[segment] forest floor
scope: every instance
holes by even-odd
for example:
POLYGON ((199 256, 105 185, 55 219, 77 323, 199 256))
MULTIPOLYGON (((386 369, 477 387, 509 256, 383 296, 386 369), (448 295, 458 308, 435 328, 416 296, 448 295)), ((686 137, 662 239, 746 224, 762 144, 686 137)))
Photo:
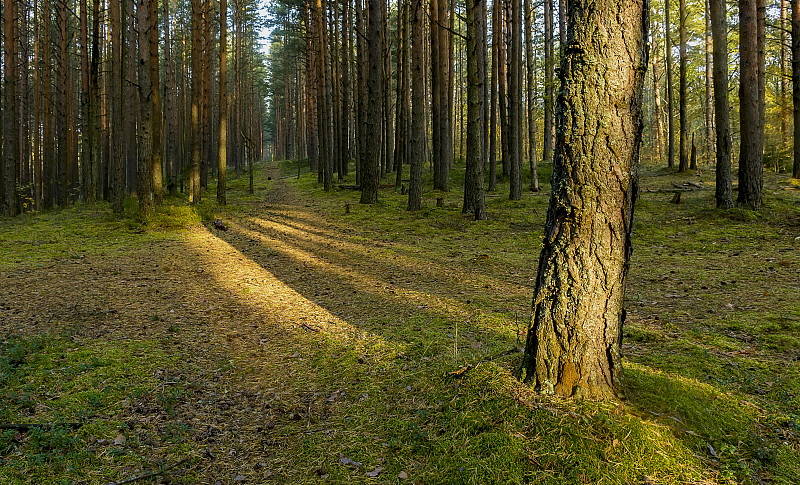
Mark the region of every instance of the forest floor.
POLYGON ((634 254, 626 297, 628 316, 624 337, 626 400, 611 403, 571 402, 538 396, 515 379, 528 318, 549 186, 514 203, 501 192, 487 196, 489 221, 477 222, 460 213, 458 178, 451 193, 426 192, 422 212, 405 212, 405 195, 385 187, 378 205, 358 205, 358 193, 341 187, 323 194, 313 173, 291 178, 297 167, 284 163, 268 165, 256 173, 255 194, 247 195, 247 177, 232 178, 227 209, 208 201, 193 209, 172 198, 145 224, 137 223, 132 205, 127 218, 115 218, 106 205, 84 206, 0 221, 0 478, 1 483, 477 483, 616 483, 623 484, 800 483, 800 193, 785 174, 765 173, 765 208, 760 212, 713 209, 713 172, 680 174, 653 168, 644 169, 634 232, 634 254), (677 186, 686 189, 679 204, 669 203, 677 186), (227 227, 220 231, 211 222, 218 217, 227 227), (28 430, 8 425, 39 423, 28 430))

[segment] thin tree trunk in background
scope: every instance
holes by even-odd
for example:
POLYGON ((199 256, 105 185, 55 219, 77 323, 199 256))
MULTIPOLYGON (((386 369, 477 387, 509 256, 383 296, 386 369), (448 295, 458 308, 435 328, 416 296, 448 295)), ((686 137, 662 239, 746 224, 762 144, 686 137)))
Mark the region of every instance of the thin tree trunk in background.
POLYGON ((762 202, 762 173, 763 169, 762 154, 760 114, 758 34, 758 23, 757 0, 739 0, 740 74, 740 119, 741 135, 739 165, 739 191, 737 199, 737 206, 755 209, 760 209, 762 202))
MULTIPOLYGON (((32 210, 41 210, 42 192, 42 161, 41 157, 42 143, 40 128, 43 113, 42 108, 43 102, 42 98, 41 77, 42 66, 41 59, 41 52, 40 25, 42 22, 39 11, 38 0, 33 0, 34 24, 34 90, 33 94, 34 98, 34 127, 32 143, 33 154, 31 160, 33 167, 33 203, 32 210)), ((2 98, 0 98, 0 105, 2 102, 2 98)))
POLYGON ((780 23, 780 124, 781 142, 780 157, 782 162, 783 158, 788 156, 788 117, 790 112, 787 98, 789 73, 788 64, 788 58, 786 50, 786 46, 788 41, 787 32, 790 27, 787 21, 787 0, 781 0, 780 23))
POLYGON ((175 62, 172 54, 169 4, 171 0, 162 0, 164 12, 164 64, 165 68, 164 95, 166 126, 165 166, 167 177, 167 185, 168 193, 172 196, 177 195, 177 180, 180 172, 177 168, 181 166, 179 162, 178 150, 179 138, 178 133, 178 108, 176 100, 176 91, 178 87, 176 76, 175 62))
POLYGON ((662 112, 662 104, 660 86, 660 72, 659 74, 660 62, 659 51, 660 47, 658 42, 657 31, 653 33, 652 66, 652 71, 654 94, 654 122, 656 126, 656 135, 655 148, 658 167, 663 163, 663 148, 664 132, 662 112))
MULTIPOLYGON (((756 0, 757 16, 757 54, 758 76, 758 89, 759 123, 758 136, 759 150, 763 162, 764 144, 764 137, 766 118, 766 105, 765 101, 766 73, 765 55, 766 41, 765 33, 766 11, 765 0, 756 0)), ((763 163, 762 163, 762 171, 763 173, 763 163)))
POLYGON ((218 166, 217 201, 220 205, 226 205, 226 199, 227 137, 227 114, 228 110, 227 87, 227 0, 220 0, 220 61, 219 84, 219 123, 218 166))
POLYGON ((152 213, 154 204, 153 183, 153 148, 154 143, 153 122, 152 118, 157 115, 153 112, 151 73, 150 29, 153 28, 150 5, 154 0, 138 0, 137 11, 139 71, 139 87, 141 122, 139 133, 140 156, 138 170, 138 200, 140 215, 144 220, 152 213))
MULTIPOLYGON (((506 45, 508 38, 508 30, 507 25, 509 21, 509 16, 506 7, 501 4, 501 17, 499 23, 500 29, 498 33, 501 37, 499 44, 498 74, 499 78, 499 86, 498 90, 499 104, 499 111, 501 131, 501 137, 500 141, 501 149, 502 175, 504 177, 508 176, 509 149, 510 129, 509 124, 507 62, 507 50, 506 45)), ((509 0, 496 0, 499 2, 506 2, 509 0)))
POLYGON ((793 164, 792 177, 796 179, 800 179, 800 0, 791 0, 792 15, 791 19, 792 37, 792 88, 793 110, 793 164))
POLYGON ((378 188, 380 180, 381 126, 382 82, 382 69, 383 65, 381 36, 384 30, 382 23, 383 18, 382 11, 385 7, 385 0, 368 0, 368 12, 369 18, 367 39, 369 46, 369 66, 367 82, 368 92, 366 143, 366 156, 361 177, 361 204, 377 203, 378 199, 378 188))
POLYGON ((483 70, 486 66, 485 57, 486 52, 485 43, 485 18, 483 14, 483 4, 486 0, 467 0, 467 6, 467 72, 468 82, 467 111, 468 124, 467 133, 466 167, 464 191, 463 213, 474 213, 475 220, 486 220, 486 211, 483 184, 482 135, 481 125, 483 121, 483 104, 484 98, 481 88, 483 80, 483 70))
POLYGON ((425 156, 425 74, 423 54, 424 50, 424 17, 425 13, 422 0, 411 0, 411 30, 411 64, 412 76, 411 80, 412 102, 412 118, 410 138, 410 176, 408 200, 408 210, 421 210, 422 186, 421 172, 425 156))
POLYGON ((87 181, 88 185, 88 202, 93 203, 98 197, 98 192, 102 193, 103 183, 100 177, 102 172, 100 125, 100 116, 102 105, 102 95, 100 87, 100 65, 102 54, 100 44, 100 27, 101 15, 100 4, 102 0, 93 0, 92 17, 92 31, 89 82, 89 116, 88 120, 91 144, 88 175, 87 181))
POLYGON ((82 138, 81 145, 81 172, 82 177, 81 194, 83 200, 94 204, 95 194, 95 188, 90 180, 92 149, 94 142, 91 137, 92 133, 90 117, 89 61, 87 0, 80 0, 80 11, 79 15, 80 35, 81 89, 80 103, 82 123, 81 134, 82 138))
POLYGON ((350 7, 350 0, 344 0, 343 5, 342 34, 341 50, 342 60, 342 114, 341 121, 342 125, 340 142, 339 144, 341 153, 340 155, 342 162, 341 170, 343 176, 349 175, 350 151, 350 112, 350 56, 349 43, 350 33, 348 29, 349 25, 350 7))
POLYGON ((158 22, 158 0, 148 0, 148 8, 149 28, 148 33, 149 63, 149 70, 152 134, 151 175, 152 179, 153 201, 155 205, 161 205, 163 197, 163 145, 162 141, 163 135, 161 100, 160 93, 159 35, 158 22))
MULTIPOLYGON (((68 71, 69 67, 68 50, 69 43, 68 28, 68 9, 67 0, 58 0, 56 16, 57 40, 57 51, 55 67, 56 73, 55 77, 57 118, 55 123, 57 135, 57 175, 54 186, 56 191, 56 202, 60 207, 64 207, 68 201, 67 194, 69 189, 68 182, 68 134, 67 130, 68 114, 68 86, 69 80, 68 71)), ((7 88, 6 93, 14 92, 7 88)))
POLYGON ((408 16, 407 11, 409 2, 405 0, 399 0, 397 20, 397 60, 396 103, 395 114, 396 118, 395 141, 396 147, 394 155, 395 183, 395 190, 401 189, 402 183, 403 164, 407 156, 406 151, 406 139, 408 135, 406 129, 406 121, 409 116, 409 112, 407 108, 410 95, 406 82, 408 66, 406 62, 408 49, 408 16))
POLYGON ((713 53, 711 31, 710 4, 710 0, 705 0, 705 84, 706 106, 706 133, 705 142, 706 164, 710 165, 713 157, 714 145, 714 125, 713 94, 712 90, 713 80, 712 68, 713 60, 713 53))
POLYGON ((4 21, 3 63, 4 67, 4 104, 2 112, 3 118, 3 171, 2 175, 3 188, 2 212, 4 216, 13 216, 17 214, 17 199, 16 195, 17 175, 17 163, 19 159, 18 126, 18 114, 16 94, 17 80, 17 40, 15 36, 16 0, 4 0, 4 9, 3 13, 4 21))
POLYGON ((521 0, 511 0, 511 48, 509 80, 510 123, 509 150, 510 200, 521 200, 521 184, 522 125, 522 11, 521 0))
POLYGON ((53 61, 51 52, 52 40, 52 27, 51 0, 42 0, 41 30, 42 40, 42 62, 43 66, 42 83, 42 101, 43 105, 42 128, 42 154, 43 158, 42 195, 42 209, 48 209, 53 207, 56 189, 55 184, 57 180, 56 173, 57 167, 54 157, 55 153, 54 149, 55 141, 53 136, 52 123, 58 108, 53 102, 52 87, 52 69, 53 61))
POLYGON ((498 99, 499 53, 499 45, 501 37, 498 33, 500 28, 500 1, 494 0, 492 10, 492 70, 490 84, 490 117, 489 162, 489 185, 488 189, 491 193, 496 190, 496 164, 498 132, 499 125, 497 121, 498 99))
MULTIPOLYGON (((200 122, 200 113, 199 113, 202 91, 200 76, 193 76, 191 83, 191 101, 190 124, 191 148, 191 161, 189 183, 189 203, 199 203, 201 198, 200 187, 201 139, 200 122)), ((191 48, 193 53, 200 53, 202 49, 201 31, 202 27, 202 5, 201 0, 191 0, 191 48)), ((191 62, 192 73, 200 73, 202 68, 202 55, 192 55, 191 62)))
POLYGON ((554 83, 553 34, 553 0, 544 0, 544 51, 545 73, 544 120, 544 136, 543 159, 545 163, 552 162, 552 154, 554 146, 554 139, 552 135, 553 125, 554 83))
POLYGON ((125 27, 122 22, 127 8, 122 5, 128 0, 111 0, 111 33, 112 65, 111 82, 112 90, 111 105, 112 121, 111 128, 112 132, 111 169, 111 196, 113 212, 121 215, 124 211, 125 183, 124 177, 125 173, 125 159, 123 147, 123 131, 125 126, 123 118, 127 82, 125 82, 126 64, 124 60, 123 49, 125 42, 125 27))
POLYGON ((680 120, 679 141, 679 172, 685 172, 689 170, 688 135, 687 106, 687 74, 686 33, 686 0, 680 0, 679 15, 679 85, 679 116, 680 120))
POLYGON ((668 136, 667 165, 669 168, 673 168, 675 164, 675 151, 674 142, 675 137, 674 114, 674 92, 672 79, 673 73, 673 68, 671 30, 670 17, 669 0, 665 0, 665 47, 666 69, 667 97, 668 108, 667 113, 668 136))
POLYGON ((357 50, 358 57, 357 60, 358 111, 357 124, 358 122, 357 136, 358 158, 356 166, 356 178, 357 184, 362 183, 363 167, 366 162, 366 145, 367 89, 366 85, 367 71, 367 44, 365 31, 364 10, 361 0, 356 0, 356 12, 357 50))
POLYGON ((439 22, 439 2, 444 0, 430 0, 430 52, 431 114, 431 134, 434 190, 442 190, 441 147, 441 140, 442 130, 440 125, 443 114, 440 104, 442 99, 441 93, 442 71, 439 65, 441 58, 439 54, 441 49, 439 31, 440 27, 439 22))
POLYGON ((528 146, 528 153, 530 169, 530 190, 534 192, 539 192, 538 163, 536 149, 536 118, 535 101, 536 97, 535 90, 535 71, 533 49, 533 13, 531 9, 530 0, 524 0, 525 44, 527 100, 527 124, 528 146))

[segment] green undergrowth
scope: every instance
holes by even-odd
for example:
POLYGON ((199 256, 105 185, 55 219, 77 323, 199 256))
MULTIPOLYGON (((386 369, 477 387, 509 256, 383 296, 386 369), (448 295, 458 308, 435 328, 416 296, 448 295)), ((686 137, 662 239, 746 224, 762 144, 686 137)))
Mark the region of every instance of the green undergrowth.
MULTIPOLYGON (((548 197, 549 166, 541 166, 542 193, 525 192, 521 201, 509 201, 507 180, 486 196, 489 220, 477 222, 460 212, 462 170, 455 170, 451 192, 433 192, 427 170, 422 211, 408 212, 400 187, 382 187, 378 205, 361 205, 350 175, 326 194, 306 167, 284 162, 280 170, 311 213, 321 217, 331 238, 348 244, 340 251, 356 251, 380 286, 399 292, 411 287, 420 300, 397 301, 379 295, 370 311, 345 311, 337 315, 355 330, 346 336, 297 331, 306 337, 281 336, 281 344, 302 347, 283 369, 262 370, 242 356, 228 359, 229 367, 203 371, 229 375, 233 384, 253 372, 271 372, 295 387, 280 399, 298 401, 277 414, 247 469, 248 483, 383 483, 790 484, 800 482, 800 311, 797 272, 800 268, 800 191, 784 190, 786 176, 767 172, 764 210, 713 210, 713 173, 682 175, 656 169, 644 170, 634 226, 634 251, 626 298, 628 314, 624 334, 626 399, 610 403, 562 401, 537 395, 515 378, 525 334, 548 197), (689 180, 707 188, 684 193, 680 204, 670 204, 670 189, 689 180)), ((47 427, 24 433, 5 431, 0 438, 0 483, 102 483, 152 470, 153 439, 164 464, 204 453, 190 437, 201 426, 182 415, 190 386, 166 385, 160 370, 181 367, 180 345, 165 349, 159 340, 82 339, 67 331, 62 334, 4 336, 0 345, 0 412, 1 422, 80 423, 80 428, 47 427), (142 402, 169 418, 156 426, 137 421, 142 402), (113 444, 121 434, 126 446, 113 444)), ((259 170, 254 195, 248 195, 248 177, 230 178, 229 205, 217 207, 211 185, 198 207, 168 198, 145 225, 138 220, 131 200, 126 219, 115 219, 105 206, 72 208, 4 221, 1 272, 65 258, 98 255, 108 257, 151 238, 179 237, 183 229, 215 219, 269 218, 271 207, 259 206, 274 183, 259 170)), ((209 478, 199 470, 174 480, 197 484, 209 478)), ((181 326, 168 326, 171 342, 182 339, 181 326)), ((311 218, 286 224, 310 225, 311 218)))
POLYGON ((130 464, 138 464, 142 458, 132 444, 130 417, 124 412, 126 407, 145 396, 159 393, 158 370, 174 365, 177 357, 166 354, 156 342, 144 340, 109 341, 105 340, 83 340, 67 332, 33 337, 3 335, 0 344, 0 423, 35 425, 29 429, 5 429, 0 436, 0 483, 73 483, 76 478, 94 483, 116 479, 119 470, 130 464))

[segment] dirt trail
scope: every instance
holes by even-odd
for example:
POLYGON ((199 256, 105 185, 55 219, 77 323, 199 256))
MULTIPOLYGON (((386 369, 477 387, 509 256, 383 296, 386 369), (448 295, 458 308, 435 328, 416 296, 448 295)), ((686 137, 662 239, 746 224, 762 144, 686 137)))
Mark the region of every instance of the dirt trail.
POLYGON ((284 451, 309 432, 318 432, 354 398, 338 397, 344 387, 364 385, 360 378, 340 374, 335 360, 355 353, 372 362, 392 348, 402 349, 404 342, 387 342, 376 325, 401 325, 399 320, 419 313, 435 294, 455 313, 464 305, 450 298, 435 272, 446 274, 452 270, 421 261, 401 267, 390 254, 375 250, 388 245, 363 239, 353 243, 352 230, 314 212, 273 166, 267 169, 272 182, 265 200, 249 213, 229 215, 227 232, 201 226, 174 237, 154 240, 114 257, 89 256, 62 260, 1 277, 14 283, 7 286, 9 307, 0 329, 4 336, 67 332, 78 345, 100 339, 111 341, 152 341, 176 359, 173 367, 153 370, 164 383, 158 391, 126 401, 117 415, 104 417, 125 422, 141 448, 136 452, 154 461, 174 462, 181 458, 164 438, 165 430, 184 425, 195 461, 191 471, 208 484, 243 476, 256 483, 314 475, 313 463, 297 463, 284 451), (174 409, 164 409, 163 393, 175 392, 174 409))

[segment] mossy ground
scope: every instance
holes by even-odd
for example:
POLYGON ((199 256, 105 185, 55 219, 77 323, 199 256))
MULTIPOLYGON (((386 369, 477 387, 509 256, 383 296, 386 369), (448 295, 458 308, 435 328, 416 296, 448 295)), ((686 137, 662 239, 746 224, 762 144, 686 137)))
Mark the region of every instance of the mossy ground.
POLYGON ((56 427, 27 432, 7 431, 0 436, 0 483, 106 483, 160 471, 151 481, 181 483, 798 483, 800 474, 800 194, 782 174, 766 173, 764 211, 713 210, 713 173, 682 175, 652 168, 643 171, 626 305, 628 312, 624 343, 627 399, 616 403, 570 402, 539 397, 513 378, 521 355, 507 352, 523 343, 547 202, 546 189, 510 203, 503 184, 487 198, 489 221, 476 222, 460 212, 460 173, 455 173, 451 193, 425 192, 422 212, 405 211, 405 197, 392 188, 381 189, 379 204, 358 205, 358 192, 339 188, 324 194, 312 173, 295 180, 296 165, 285 163, 258 170, 255 195, 248 195, 246 177, 232 179, 226 209, 213 204, 214 187, 199 208, 169 199, 147 223, 139 222, 132 203, 125 218, 113 218, 107 206, 79 207, 3 221, 0 233, 0 276, 4 297, 0 304, 0 419, 4 423, 82 423, 79 429, 56 427), (689 181, 709 188, 684 193, 678 206, 664 190, 689 181), (208 222, 219 217, 228 230, 215 230, 208 222))

